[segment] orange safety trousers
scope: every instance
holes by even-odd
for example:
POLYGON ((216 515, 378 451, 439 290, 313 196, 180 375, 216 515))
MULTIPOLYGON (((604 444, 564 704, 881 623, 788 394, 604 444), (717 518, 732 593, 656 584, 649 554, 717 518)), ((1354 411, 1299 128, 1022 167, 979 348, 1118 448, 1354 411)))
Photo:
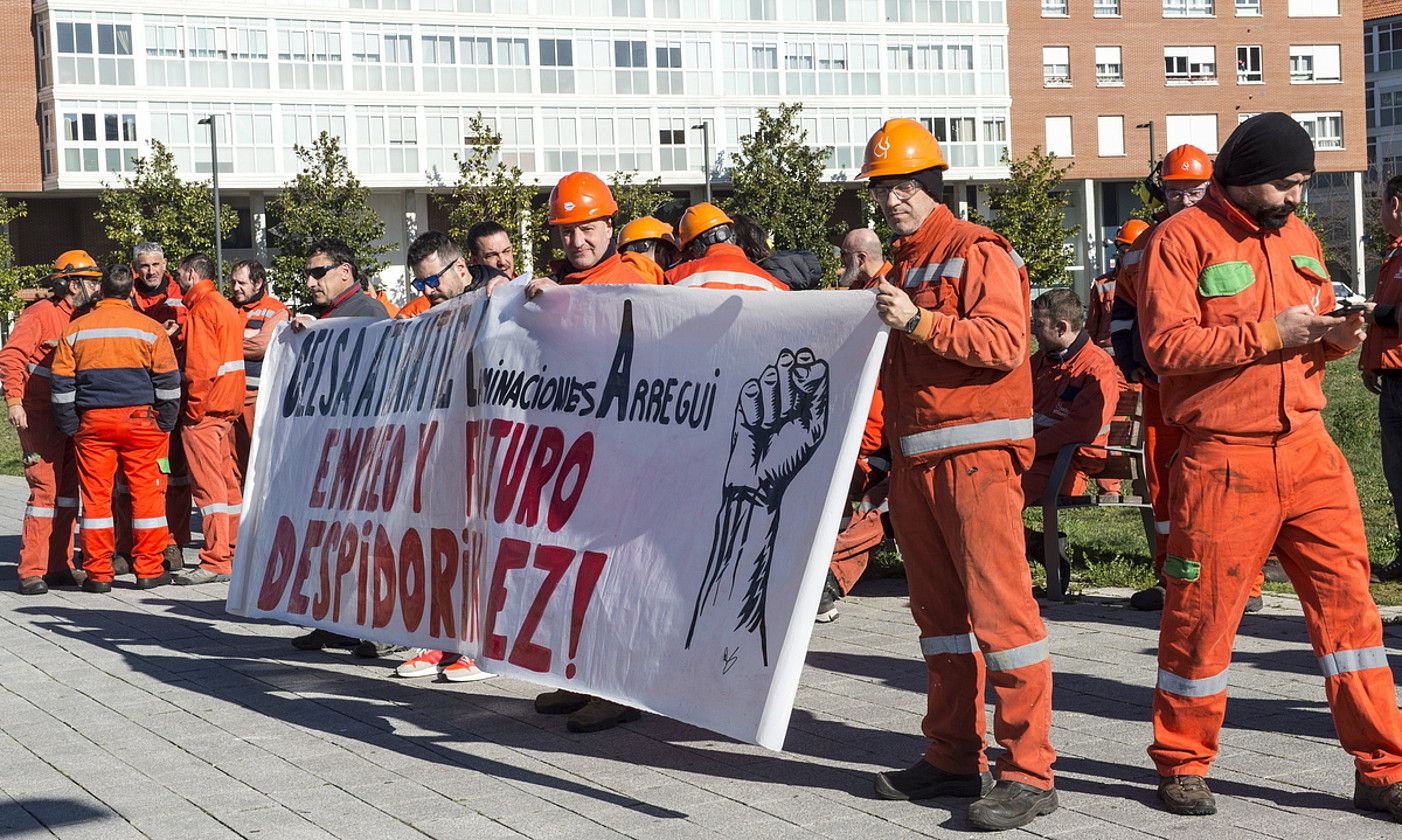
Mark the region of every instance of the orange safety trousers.
POLYGON ((17 573, 21 579, 62 572, 72 567, 73 532, 78 510, 78 480, 71 439, 59 431, 52 413, 28 410, 28 428, 17 432, 25 461, 24 474, 30 489, 29 501, 25 509, 17 573))
POLYGON ((201 514, 204 544, 199 553, 201 567, 215 574, 231 574, 242 499, 233 442, 234 426, 239 418, 207 416, 195 424, 182 426, 180 435, 189 468, 193 499, 201 514))
POLYGON ((1393 676, 1386 659, 1380 618, 1369 592, 1369 563, 1359 500, 1348 464, 1319 421, 1270 445, 1229 444, 1186 438, 1173 469, 1172 529, 1166 566, 1167 594, 1160 629, 1157 687, 1153 704, 1154 742, 1148 751, 1160 775, 1205 775, 1218 750, 1218 736, 1227 704, 1228 665, 1250 584, 1265 554, 1273 544, 1300 600, 1340 742, 1368 784, 1381 785, 1402 781, 1402 716, 1397 708, 1393 676))
POLYGON ((112 493, 115 476, 122 474, 131 495, 133 545, 132 562, 136 577, 157 577, 163 573, 162 554, 168 533, 165 512, 166 477, 157 463, 167 455, 169 436, 158 428, 154 410, 144 407, 89 409, 83 412, 74 442, 83 509, 81 538, 84 554, 84 569, 95 582, 113 580, 112 555, 115 547, 112 493))
POLYGON ((925 466, 898 461, 893 468, 889 501, 893 526, 905 563, 912 612, 919 629, 928 672, 927 709, 922 728, 930 742, 925 761, 949 773, 968 774, 987 770, 984 701, 985 681, 992 684, 995 698, 994 739, 1006 750, 998 762, 998 778, 1048 789, 1054 785, 1051 766, 1056 756, 1050 742, 1052 679, 1046 631, 1031 591, 1032 584, 1024 548, 1021 489, 1011 453, 1004 449, 984 449, 952 454, 925 466))
POLYGON ((256 403, 258 395, 258 391, 248 391, 245 396, 242 412, 235 420, 233 436, 239 481, 241 488, 246 479, 248 463, 251 450, 252 433, 256 403))

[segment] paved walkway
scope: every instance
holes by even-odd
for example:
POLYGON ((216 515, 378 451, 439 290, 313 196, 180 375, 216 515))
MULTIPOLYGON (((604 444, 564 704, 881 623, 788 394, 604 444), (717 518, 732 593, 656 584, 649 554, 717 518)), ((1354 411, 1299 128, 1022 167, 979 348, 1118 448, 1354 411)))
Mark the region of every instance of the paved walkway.
MULTIPOLYGON (((509 679, 462 685, 392 679, 392 662, 356 660, 345 653, 297 654, 287 643, 295 627, 237 620, 223 612, 224 586, 22 598, 16 594, 13 559, 25 490, 19 479, 0 478, 0 836, 83 838, 473 838, 857 838, 964 837, 963 806, 883 802, 870 795, 873 770, 908 764, 920 755, 924 675, 901 580, 872 580, 843 603, 841 621, 817 627, 785 753, 770 753, 656 716, 608 733, 580 737, 530 709, 534 686, 509 679)), ((1155 617, 1127 611, 1110 595, 1090 595, 1076 604, 1046 606, 1056 673, 1054 732, 1062 809, 1012 837, 1119 838, 1402 837, 1402 827, 1351 811, 1352 763, 1334 743, 1321 682, 1298 616, 1247 616, 1231 675, 1231 703, 1214 780, 1221 812, 1214 819, 1175 818, 1154 807, 1153 775, 1144 752, 1154 671, 1155 617)), ((1395 656, 1402 636, 1390 630, 1387 642, 1395 656)))

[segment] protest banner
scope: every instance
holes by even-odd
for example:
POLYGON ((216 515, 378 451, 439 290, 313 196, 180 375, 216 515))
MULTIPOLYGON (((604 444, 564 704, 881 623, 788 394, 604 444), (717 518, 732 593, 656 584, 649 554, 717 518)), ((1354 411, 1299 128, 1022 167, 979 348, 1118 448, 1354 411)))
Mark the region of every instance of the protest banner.
POLYGON ((627 286, 550 289, 531 302, 513 285, 490 296, 471 294, 408 321, 329 320, 275 336, 265 362, 229 609, 239 615, 280 618, 365 639, 462 652, 485 670, 600 696, 776 749, 781 748, 886 336, 866 292, 750 293, 627 286))

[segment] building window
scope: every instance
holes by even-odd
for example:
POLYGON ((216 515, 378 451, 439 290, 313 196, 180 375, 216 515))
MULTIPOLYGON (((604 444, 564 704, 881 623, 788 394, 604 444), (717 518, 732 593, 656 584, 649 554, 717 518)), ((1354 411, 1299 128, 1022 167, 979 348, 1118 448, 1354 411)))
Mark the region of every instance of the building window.
POLYGON ((1262 12, 1261 4, 1261 0, 1235 0, 1235 12, 1237 16, 1261 16, 1262 12))
POLYGON ((1238 45, 1237 50, 1237 83, 1242 84, 1263 83, 1262 58, 1262 47, 1258 45, 1238 45))
POLYGON ((1120 46, 1096 46, 1095 51, 1096 75, 1097 86, 1118 86, 1123 85, 1122 51, 1120 46))
POLYGON ((1339 0, 1288 0, 1288 17, 1339 17, 1339 0))
POLYGON ((721 9, 724 18, 730 20, 776 20, 776 0, 722 0, 721 9))
POLYGON ((622 95, 636 95, 649 93, 647 54, 647 46, 645 41, 614 41, 615 93, 622 95))
POLYGON ((1292 45, 1289 50, 1290 70, 1290 79, 1292 84, 1307 83, 1327 83, 1340 81, 1340 45, 1292 45))
POLYGON ((1216 13, 1214 0, 1163 0, 1162 11, 1164 17, 1199 17, 1212 16, 1216 13))
POLYGON ((1166 148, 1171 149, 1184 144, 1191 144, 1197 146, 1210 155, 1218 151, 1217 114, 1192 114, 1190 115, 1166 115, 1166 148))
POLYGON ((1167 84, 1215 84, 1217 79, 1215 59, 1215 47, 1211 46, 1164 47, 1165 76, 1167 84))
POLYGON ((541 89, 542 93, 574 93, 573 51, 572 41, 565 39, 554 39, 542 38, 539 42, 541 89))
POLYGON ((1073 157, 1072 132, 1072 118, 1068 116, 1050 116, 1045 118, 1045 131, 1046 151, 1059 157, 1073 157))
POLYGON ((1098 127, 1098 149, 1100 157, 1119 157, 1124 156, 1124 116, 1099 116, 1097 121, 1098 127))
POLYGON ((1044 86, 1049 87, 1070 87, 1071 81, 1070 55, 1068 46, 1045 46, 1042 48, 1043 56, 1044 86))
POLYGON ((1316 149, 1323 150, 1334 150, 1343 149, 1342 115, 1336 111, 1332 113, 1295 113, 1291 116, 1303 126, 1313 141, 1316 149))
POLYGON ((59 21, 56 25, 56 75, 59 84, 135 85, 131 26, 127 24, 59 21))
POLYGON ((1041 14, 1045 17, 1063 17, 1068 16, 1068 0, 1042 0, 1041 5, 1041 14))
POLYGON ((1094 0, 1093 13, 1094 17, 1117 17, 1121 15, 1120 4, 1120 0, 1094 0))
POLYGON ((134 160, 138 153, 136 118, 132 112, 98 110, 111 107, 136 109, 133 103, 106 103, 102 105, 87 103, 70 103, 73 110, 62 113, 63 172, 105 172, 114 173, 129 172, 134 169, 134 160))

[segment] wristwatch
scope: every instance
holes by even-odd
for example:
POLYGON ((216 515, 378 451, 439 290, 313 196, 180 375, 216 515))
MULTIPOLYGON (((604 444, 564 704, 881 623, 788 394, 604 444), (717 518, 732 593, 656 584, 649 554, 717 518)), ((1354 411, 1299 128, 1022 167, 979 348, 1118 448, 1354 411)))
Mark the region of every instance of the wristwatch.
POLYGON ((922 317, 923 311, 918 308, 916 312, 905 324, 903 329, 906 334, 912 334, 918 326, 922 317))

